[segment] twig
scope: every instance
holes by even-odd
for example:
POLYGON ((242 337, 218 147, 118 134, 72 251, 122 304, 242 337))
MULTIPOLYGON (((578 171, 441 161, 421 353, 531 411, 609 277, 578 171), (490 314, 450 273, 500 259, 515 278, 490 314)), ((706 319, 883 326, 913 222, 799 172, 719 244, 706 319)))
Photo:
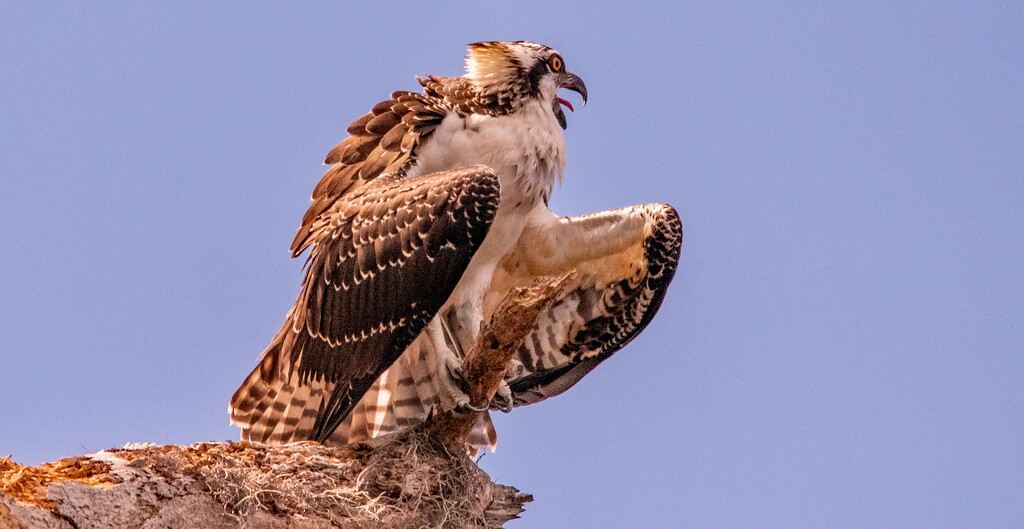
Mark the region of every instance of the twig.
MULTIPOLYGON (((470 386, 465 390, 473 407, 481 408, 488 405, 495 394, 512 358, 529 332, 534 328, 541 313, 553 304, 576 276, 574 271, 559 277, 545 277, 536 279, 530 287, 515 288, 506 295, 495 310, 489 323, 485 325, 462 365, 464 377, 470 386)), ((458 413, 451 411, 444 411, 428 419, 428 430, 432 436, 454 453, 465 450, 465 439, 483 412, 458 413)))

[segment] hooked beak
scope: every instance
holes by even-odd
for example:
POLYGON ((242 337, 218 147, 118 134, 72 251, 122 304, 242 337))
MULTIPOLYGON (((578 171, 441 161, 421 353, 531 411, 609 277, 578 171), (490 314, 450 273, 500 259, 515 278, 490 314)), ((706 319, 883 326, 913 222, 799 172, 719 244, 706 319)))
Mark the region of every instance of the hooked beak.
MULTIPOLYGON (((582 96, 584 107, 587 101, 587 90, 584 82, 580 77, 568 71, 564 71, 561 75, 559 88, 566 88, 577 92, 582 96)), ((554 106, 555 115, 561 127, 566 130, 567 124, 565 116, 559 105, 565 105, 570 111, 574 111, 573 106, 567 100, 557 97, 554 106)))
MULTIPOLYGON (((587 100, 587 90, 584 82, 580 77, 565 70, 561 76, 560 88, 566 88, 575 91, 581 95, 585 106, 587 100)), ((563 99, 559 98, 560 103, 568 107, 570 111, 574 111, 572 105, 563 99)))

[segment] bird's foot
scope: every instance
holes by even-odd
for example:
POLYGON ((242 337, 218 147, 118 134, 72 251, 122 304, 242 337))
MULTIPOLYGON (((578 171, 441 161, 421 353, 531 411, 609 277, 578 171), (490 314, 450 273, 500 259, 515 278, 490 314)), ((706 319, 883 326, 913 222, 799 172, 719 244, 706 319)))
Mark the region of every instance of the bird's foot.
POLYGON ((505 413, 507 413, 511 411, 514 405, 514 398, 511 390, 508 384, 505 380, 500 381, 495 395, 490 404, 491 407, 496 408, 505 413))
POLYGON ((525 366, 518 359, 512 359, 510 362, 503 379, 499 384, 496 394, 492 400, 491 407, 498 409, 506 413, 510 412, 514 406, 515 400, 510 386, 522 378, 526 372, 525 366))
POLYGON ((517 359, 513 358, 510 361, 503 380, 509 384, 514 384, 524 377, 526 373, 525 365, 517 359))
POLYGON ((507 413, 511 411, 514 406, 515 400, 509 384, 521 378, 525 372, 525 367, 517 360, 513 360, 505 374, 505 378, 499 382, 496 393, 490 403, 479 407, 472 404, 469 397, 463 389, 469 386, 459 361, 453 354, 444 360, 444 376, 440 377, 445 391, 442 392, 442 400, 448 409, 454 409, 457 413, 482 412, 492 409, 497 409, 507 413))
POLYGON ((472 405, 469 397, 462 388, 468 386, 460 361, 455 355, 449 355, 444 358, 440 379, 443 387, 440 396, 443 406, 447 409, 452 409, 457 413, 480 412, 487 411, 488 406, 479 407, 472 405))

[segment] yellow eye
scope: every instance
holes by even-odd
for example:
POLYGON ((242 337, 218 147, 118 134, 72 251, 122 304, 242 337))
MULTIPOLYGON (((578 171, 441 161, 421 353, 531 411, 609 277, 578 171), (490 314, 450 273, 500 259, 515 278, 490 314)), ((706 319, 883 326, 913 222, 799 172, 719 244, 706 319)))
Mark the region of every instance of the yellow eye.
POLYGON ((553 71, 558 72, 562 70, 563 66, 562 60, 557 56, 553 56, 550 61, 550 66, 553 71))

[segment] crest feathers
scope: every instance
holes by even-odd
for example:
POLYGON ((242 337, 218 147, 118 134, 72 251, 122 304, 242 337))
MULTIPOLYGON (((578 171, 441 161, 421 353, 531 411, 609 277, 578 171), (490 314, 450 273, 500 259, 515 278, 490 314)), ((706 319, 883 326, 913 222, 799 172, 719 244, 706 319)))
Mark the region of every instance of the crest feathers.
POLYGON ((466 77, 482 88, 506 82, 515 76, 520 66, 517 60, 504 43, 498 42, 480 42, 469 45, 469 52, 466 57, 466 77))

